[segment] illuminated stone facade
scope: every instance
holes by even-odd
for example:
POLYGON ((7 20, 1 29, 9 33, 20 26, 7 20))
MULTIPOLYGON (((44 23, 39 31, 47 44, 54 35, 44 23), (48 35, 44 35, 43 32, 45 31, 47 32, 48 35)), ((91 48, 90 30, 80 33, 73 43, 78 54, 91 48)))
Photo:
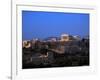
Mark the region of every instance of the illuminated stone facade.
POLYGON ((31 47, 31 45, 30 41, 24 40, 26 41, 23 41, 22 47, 27 48, 31 47))
POLYGON ((59 41, 69 41, 70 40, 70 36, 67 34, 62 34, 61 36, 61 40, 59 41))

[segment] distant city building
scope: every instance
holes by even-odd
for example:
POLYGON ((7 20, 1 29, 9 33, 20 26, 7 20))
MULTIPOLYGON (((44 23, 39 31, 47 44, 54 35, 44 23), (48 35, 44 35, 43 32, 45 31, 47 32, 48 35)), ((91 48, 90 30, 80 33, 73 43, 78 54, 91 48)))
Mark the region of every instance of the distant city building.
POLYGON ((40 39, 36 38, 35 37, 35 41, 38 41, 40 39))
POLYGON ((88 35, 83 38, 85 39, 89 39, 89 36, 88 35))
POLYGON ((67 34, 62 34, 61 36, 61 40, 59 41, 68 41, 72 40, 72 36, 71 36, 67 34))
POLYGON ((34 44, 36 41, 37 40, 33 39, 30 41, 34 44))
POLYGON ((53 37, 52 36, 51 41, 52 41, 56 42, 57 40, 57 38, 53 37))
POLYGON ((56 42, 58 39, 58 37, 48 37, 48 38, 44 40, 51 42, 56 42))
POLYGON ((76 35, 72 37, 76 40, 81 40, 81 37, 77 35, 76 35))

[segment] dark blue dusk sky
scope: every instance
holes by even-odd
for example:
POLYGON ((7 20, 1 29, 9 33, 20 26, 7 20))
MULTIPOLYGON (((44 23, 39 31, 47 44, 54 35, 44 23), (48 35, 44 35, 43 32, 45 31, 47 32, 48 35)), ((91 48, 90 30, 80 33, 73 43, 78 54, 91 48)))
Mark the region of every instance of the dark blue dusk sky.
POLYGON ((35 38, 39 38, 41 39, 49 37, 61 37, 59 36, 63 33, 66 33, 72 35, 80 35, 82 37, 88 35, 89 35, 89 14, 77 13, 71 13, 55 12, 50 12, 34 11, 22 11, 22 39, 25 40, 35 38))

